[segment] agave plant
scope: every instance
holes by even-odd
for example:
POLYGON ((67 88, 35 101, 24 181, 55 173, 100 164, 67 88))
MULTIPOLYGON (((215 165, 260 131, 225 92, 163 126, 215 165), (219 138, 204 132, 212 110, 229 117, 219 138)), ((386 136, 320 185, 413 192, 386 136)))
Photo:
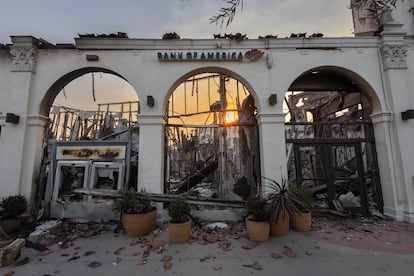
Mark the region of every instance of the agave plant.
POLYGON ((297 186, 298 185, 294 185, 289 187, 289 192, 292 196, 293 194, 294 201, 299 203, 296 203, 298 208, 301 210, 311 210, 312 208, 312 204, 314 200, 313 193, 310 187, 308 186, 303 185, 297 186))
POLYGON ((269 183, 265 186, 268 187, 267 199, 270 211, 271 221, 277 221, 281 217, 286 214, 292 215, 296 214, 300 215, 301 213, 299 207, 300 206, 304 208, 308 206, 304 203, 288 190, 288 184, 286 179, 282 178, 281 182, 274 180, 269 178, 263 177, 269 183))

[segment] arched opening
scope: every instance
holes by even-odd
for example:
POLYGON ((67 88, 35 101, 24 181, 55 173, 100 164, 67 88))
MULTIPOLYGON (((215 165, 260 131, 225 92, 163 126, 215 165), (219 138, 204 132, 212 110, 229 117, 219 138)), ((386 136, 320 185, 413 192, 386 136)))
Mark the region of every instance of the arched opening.
POLYGON ((50 138, 58 140, 70 141, 79 140, 101 140, 110 139, 109 135, 116 136, 116 132, 133 125, 137 124, 138 104, 138 98, 132 86, 126 81, 118 76, 110 73, 100 72, 90 72, 78 77, 66 84, 55 98, 49 113, 50 118, 52 123, 51 128, 50 138))
POLYGON ((325 67, 311 69, 298 77, 291 85, 285 97, 287 154, 289 181, 291 185, 304 185, 310 187, 318 198, 317 206, 339 210, 348 210, 368 215, 374 212, 383 212, 383 205, 377 160, 373 127, 369 116, 377 106, 377 101, 362 87, 366 87, 363 81, 355 74, 344 69, 333 67, 325 67))
POLYGON ((238 200, 242 200, 259 191, 260 173, 257 119, 256 121, 257 108, 252 94, 242 80, 229 72, 206 70, 207 71, 192 73, 182 78, 170 95, 165 112, 166 121, 165 130, 166 155, 165 166, 165 192, 170 193, 185 193, 202 197, 238 200))
POLYGON ((111 193, 119 191, 126 184, 136 187, 137 183, 138 153, 138 144, 139 130, 137 125, 139 109, 139 103, 137 94, 131 85, 123 78, 114 72, 100 68, 83 68, 63 76, 48 91, 42 105, 42 112, 49 115, 49 125, 47 133, 47 143, 44 160, 49 166, 48 175, 43 175, 42 183, 48 181, 44 189, 46 206, 50 206, 50 217, 84 217, 90 219, 111 219, 113 215, 110 209, 111 200, 106 200, 105 193, 111 193))

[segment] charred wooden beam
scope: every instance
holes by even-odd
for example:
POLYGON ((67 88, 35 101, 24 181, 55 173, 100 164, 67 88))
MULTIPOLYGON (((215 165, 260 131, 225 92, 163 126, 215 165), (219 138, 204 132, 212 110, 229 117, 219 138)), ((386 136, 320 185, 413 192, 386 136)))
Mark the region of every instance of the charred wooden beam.
POLYGON ((191 188, 198 184, 207 176, 214 172, 218 167, 218 161, 216 160, 206 166, 206 167, 199 171, 194 173, 192 176, 184 178, 180 183, 178 190, 178 192, 183 192, 187 191, 191 188))
MULTIPOLYGON (((194 205, 216 206, 220 207, 245 208, 245 202, 243 201, 227 200, 206 198, 202 198, 191 196, 186 196, 185 198, 188 203, 194 205)), ((142 198, 146 198, 151 200, 155 202, 162 202, 166 203, 171 202, 175 199, 183 195, 163 194, 147 193, 137 192, 138 197, 142 198)), ((116 191, 100 191, 80 188, 73 191, 75 194, 79 194, 97 196, 107 197, 114 198, 119 198, 122 196, 116 191)))

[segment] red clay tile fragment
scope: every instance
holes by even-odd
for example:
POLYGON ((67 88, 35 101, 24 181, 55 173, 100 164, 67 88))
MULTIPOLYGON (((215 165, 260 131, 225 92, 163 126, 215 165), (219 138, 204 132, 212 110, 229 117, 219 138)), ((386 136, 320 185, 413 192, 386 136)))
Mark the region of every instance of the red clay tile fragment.
POLYGON ((165 246, 165 241, 161 240, 155 240, 151 242, 150 245, 151 249, 156 250, 161 248, 165 246))
POLYGON ((120 253, 126 248, 123 247, 121 247, 119 248, 114 251, 114 255, 120 255, 120 253))
POLYGON ((284 253, 287 257, 292 258, 296 258, 297 256, 297 255, 294 251, 290 249, 286 249, 284 253))
POLYGON ((168 261, 167 261, 165 262, 164 262, 163 266, 165 270, 166 268, 166 270, 171 268, 172 267, 172 263, 168 261))
POLYGON ((206 236, 206 240, 210 243, 213 243, 217 241, 218 239, 218 237, 216 235, 212 234, 206 236))

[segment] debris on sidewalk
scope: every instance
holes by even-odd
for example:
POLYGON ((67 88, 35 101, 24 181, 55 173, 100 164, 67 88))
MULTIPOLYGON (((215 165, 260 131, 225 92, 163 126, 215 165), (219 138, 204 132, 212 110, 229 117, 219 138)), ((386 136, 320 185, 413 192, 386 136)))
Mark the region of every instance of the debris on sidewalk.
POLYGON ((170 269, 172 266, 172 262, 171 264, 172 257, 167 255, 164 255, 162 259, 161 260, 163 263, 163 268, 166 270, 170 269))
POLYGON ((211 223, 205 226, 208 228, 211 229, 224 229, 228 228, 228 224, 221 222, 217 222, 215 223, 211 223))
POLYGON ((213 266, 212 268, 214 269, 212 270, 219 271, 224 267, 220 266, 213 266))
POLYGON ((21 238, 18 238, 4 248, 3 251, 1 258, 1 266, 8 266, 12 264, 20 257, 22 249, 25 245, 25 239, 21 238))
POLYGON ((313 216, 312 230, 307 234, 311 237, 339 245, 359 249, 363 249, 373 251, 396 253, 405 254, 410 254, 414 253, 414 224, 403 222, 399 222, 389 219, 384 219, 377 216, 368 217, 356 216, 344 217, 333 215, 326 214, 322 215, 317 215, 313 216))
POLYGON ((61 225, 61 221, 48 221, 36 227, 34 231, 29 235, 28 240, 35 243, 46 236, 55 232, 56 232, 57 228, 61 225))
POLYGON ((246 240, 242 242, 242 248, 247 249, 252 249, 258 246, 259 244, 260 246, 260 242, 250 241, 251 240, 246 240))
POLYGON ((255 262, 251 265, 243 265, 244 267, 248 267, 252 268, 256 270, 262 270, 263 268, 263 267, 260 263, 256 261, 257 262, 255 262))
POLYGON ((100 266, 102 266, 102 263, 97 261, 94 261, 88 264, 89 269, 90 268, 95 269, 100 266))
POLYGON ((283 258, 283 256, 277 253, 273 253, 271 254, 272 258, 277 259, 283 258))
POLYGON ((214 259, 217 258, 211 255, 208 255, 200 259, 200 262, 204 262, 204 261, 214 258, 214 259))
POLYGON ((285 248, 284 255, 285 255, 290 258, 296 258, 297 256, 297 255, 290 247, 285 245, 284 248, 285 248))

